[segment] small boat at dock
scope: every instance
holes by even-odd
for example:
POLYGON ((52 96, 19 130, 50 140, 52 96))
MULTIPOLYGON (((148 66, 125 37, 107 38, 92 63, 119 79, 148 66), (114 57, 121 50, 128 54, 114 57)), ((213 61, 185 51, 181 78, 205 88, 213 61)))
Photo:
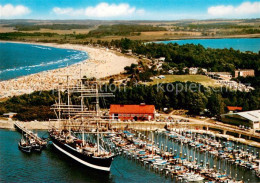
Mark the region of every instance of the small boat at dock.
POLYGON ((32 149, 32 146, 27 142, 23 139, 22 138, 18 144, 18 148, 22 151, 27 153, 31 153, 32 149))

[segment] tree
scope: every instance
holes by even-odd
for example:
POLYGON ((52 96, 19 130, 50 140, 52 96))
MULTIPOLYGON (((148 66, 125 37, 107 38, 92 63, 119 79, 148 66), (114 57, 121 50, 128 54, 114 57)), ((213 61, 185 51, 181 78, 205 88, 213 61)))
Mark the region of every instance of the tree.
POLYGON ((224 110, 225 106, 224 101, 221 95, 219 94, 214 93, 209 97, 208 102, 208 103, 207 107, 211 114, 211 115, 215 116, 215 115, 219 116, 219 115, 224 113, 224 110))
POLYGON ((114 78, 110 78, 109 83, 110 84, 114 83, 114 78))
POLYGON ((207 99, 203 93, 199 92, 194 92, 191 99, 193 100, 191 101, 193 102, 189 103, 189 112, 193 114, 199 115, 202 111, 203 112, 206 107, 207 101, 207 99))

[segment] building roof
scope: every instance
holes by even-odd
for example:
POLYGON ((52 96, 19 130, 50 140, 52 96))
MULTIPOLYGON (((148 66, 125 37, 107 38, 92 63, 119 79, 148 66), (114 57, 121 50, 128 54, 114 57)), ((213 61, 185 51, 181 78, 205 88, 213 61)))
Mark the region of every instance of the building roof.
POLYGON ((115 104, 111 104, 110 107, 110 113, 116 113, 123 114, 121 113, 132 114, 150 114, 155 112, 155 106, 153 105, 147 105, 143 104, 139 105, 125 105, 115 104))
POLYGON ((231 72, 208 72, 208 74, 218 74, 227 75, 231 75, 231 72))
POLYGON ((11 112, 7 112, 9 113, 4 113, 3 116, 5 116, 16 115, 18 113, 11 112))
POLYGON ((237 71, 254 71, 254 69, 237 69, 239 70, 234 70, 237 71))
POLYGON ((227 109, 230 111, 242 111, 242 107, 234 106, 227 106, 227 109))
POLYGON ((254 111, 249 111, 243 112, 233 113, 236 114, 249 120, 253 122, 259 122, 260 120, 260 110, 252 110, 254 111))

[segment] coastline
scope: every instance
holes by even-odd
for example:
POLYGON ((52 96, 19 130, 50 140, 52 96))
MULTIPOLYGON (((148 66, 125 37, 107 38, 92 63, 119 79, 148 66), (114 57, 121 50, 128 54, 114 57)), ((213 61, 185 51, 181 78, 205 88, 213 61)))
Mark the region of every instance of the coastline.
POLYGON ((239 39, 244 39, 249 38, 254 39, 258 39, 260 38, 260 34, 243 34, 241 35, 222 36, 184 36, 180 37, 182 36, 177 37, 157 39, 149 41, 146 42, 158 42, 163 41, 180 40, 185 40, 202 39, 236 39, 234 38, 239 39))
MULTIPOLYGON (((15 130, 14 124, 15 122, 19 122, 19 124, 29 130, 48 130, 49 126, 54 126, 58 128, 61 125, 56 121, 57 122, 41 121, 35 121, 27 122, 8 120, 0 120, 0 129, 5 130, 15 130)), ((201 128, 201 130, 197 130, 198 133, 208 133, 213 134, 218 137, 224 137, 228 140, 235 141, 233 142, 238 142, 260 148, 260 144, 259 142, 242 138, 238 138, 231 135, 227 135, 219 134, 213 131, 202 130, 201 128)), ((152 124, 153 124, 154 128, 153 130, 158 129, 162 130, 164 129, 160 123, 152 122, 152 123, 147 122, 148 127, 149 126, 152 124)), ((147 126, 145 125, 137 125, 136 130, 145 131, 147 130, 147 126)))
POLYGON ((59 123, 57 122, 41 121, 37 121, 25 122, 21 121, 5 120, 0 120, 0 129, 11 130, 15 130, 14 124, 15 122, 19 122, 19 124, 25 127, 27 128, 25 129, 32 130, 48 130, 49 126, 54 126, 58 128, 59 127, 59 123))
POLYGON ((54 89, 58 87, 59 83, 64 83, 68 80, 65 75, 70 75, 70 79, 77 79, 84 76, 89 77, 95 77, 99 79, 109 76, 122 73, 124 71, 124 67, 131 65, 133 63, 137 63, 137 59, 130 57, 124 56, 123 54, 110 50, 104 48, 100 48, 83 45, 73 44, 67 44, 45 43, 24 42, 10 41, 0 41, 3 42, 15 43, 24 44, 30 44, 44 46, 54 47, 64 49, 69 49, 87 52, 89 58, 80 62, 71 65, 67 67, 44 71, 38 73, 20 77, 8 80, 0 81, 0 98, 5 98, 18 95, 27 94, 31 93, 35 91, 50 90, 54 89))

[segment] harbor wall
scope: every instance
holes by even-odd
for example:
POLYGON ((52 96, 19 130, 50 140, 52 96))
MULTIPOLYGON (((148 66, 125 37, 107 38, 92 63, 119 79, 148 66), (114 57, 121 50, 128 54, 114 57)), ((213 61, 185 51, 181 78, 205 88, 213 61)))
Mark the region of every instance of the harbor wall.
POLYGON ((14 129, 14 121, 10 120, 0 120, 0 129, 14 129))
MULTIPOLYGON (((49 126, 55 126, 57 129, 59 126, 59 122, 40 121, 32 121, 30 122, 20 122, 18 123, 26 128, 26 129, 31 130, 48 130, 49 126)), ((0 129, 15 129, 14 126, 14 122, 16 121, 8 120, 0 120, 0 129)))
MULTIPOLYGON (((236 130, 229 130, 233 133, 228 132, 228 130, 223 127, 221 129, 214 125, 210 126, 201 124, 189 123, 183 123, 175 124, 177 123, 157 122, 151 122, 145 121, 147 122, 104 122, 103 125, 105 126, 109 125, 110 127, 124 130, 125 129, 132 129, 142 131, 151 131, 160 130, 164 129, 165 125, 168 124, 168 128, 172 130, 177 129, 183 129, 196 130, 197 132, 206 133, 213 133, 216 135, 215 136, 223 138, 224 136, 227 140, 231 140, 246 144, 248 144, 260 148, 260 144, 259 142, 260 138, 256 135, 248 133, 245 132, 241 134, 236 130)), ((31 122, 19 122, 19 124, 23 126, 29 130, 46 130, 50 127, 48 126, 53 126, 57 128, 59 128, 61 124, 59 122, 55 121, 50 122, 48 121, 43 121, 41 122, 37 121, 33 121, 31 122)), ((0 120, 0 130, 1 128, 8 129, 14 129, 14 121, 10 120, 0 120)))

